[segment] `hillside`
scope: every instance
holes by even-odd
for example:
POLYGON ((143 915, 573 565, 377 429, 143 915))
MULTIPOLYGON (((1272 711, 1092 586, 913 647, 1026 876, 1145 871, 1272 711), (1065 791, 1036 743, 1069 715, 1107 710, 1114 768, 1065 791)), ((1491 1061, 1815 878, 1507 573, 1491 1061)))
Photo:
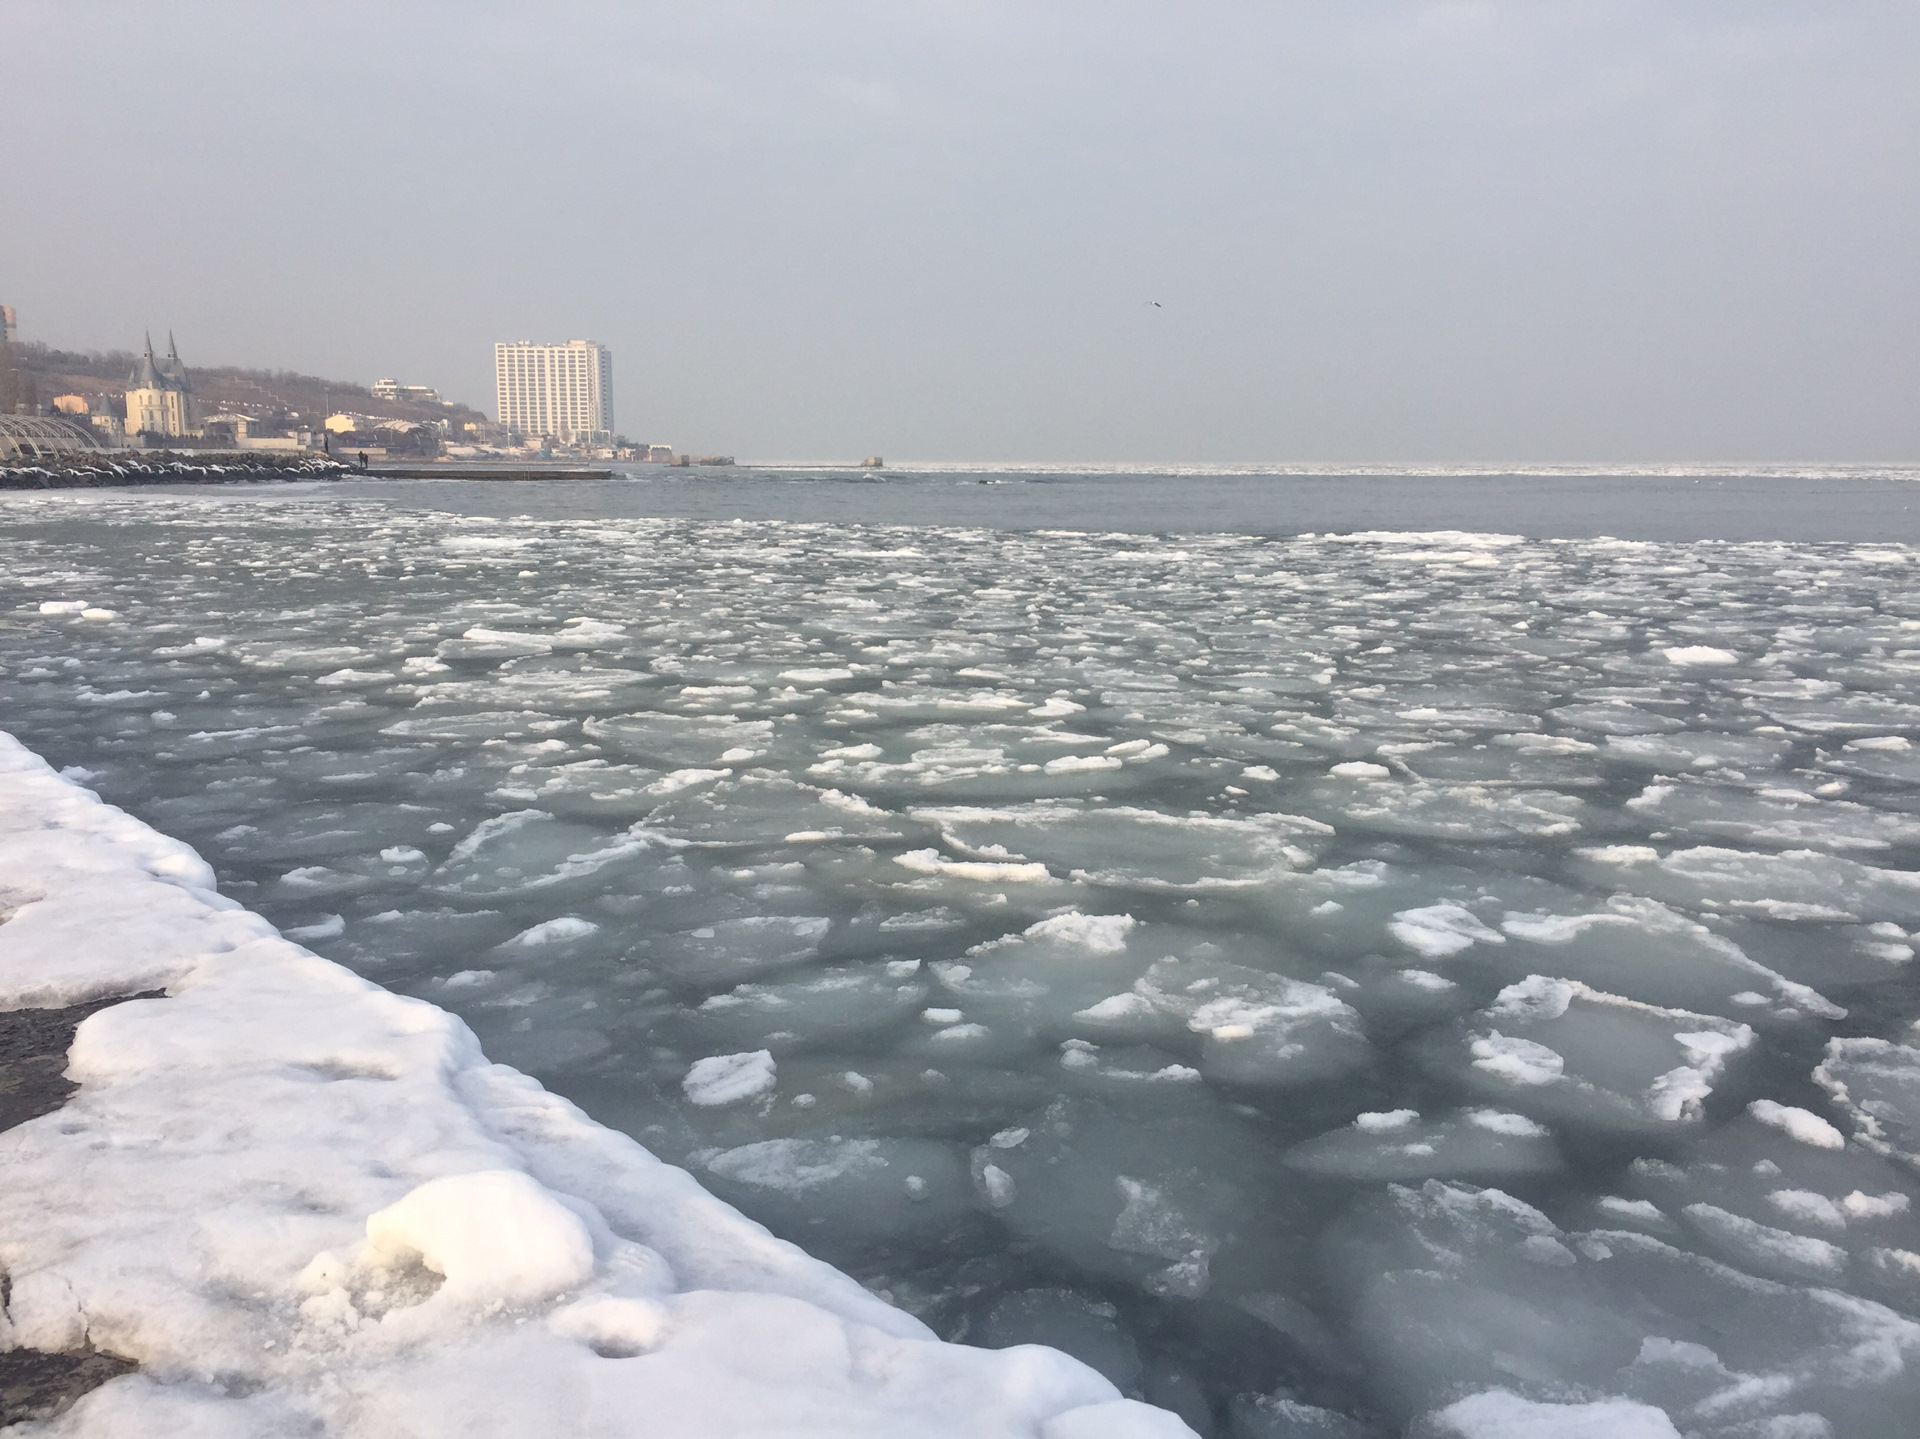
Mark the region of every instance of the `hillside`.
MULTIPOLYGON (((460 404, 432 404, 374 398, 366 385, 285 371, 271 371, 229 366, 202 366, 187 362, 195 394, 206 414, 228 411, 248 414, 270 426, 295 422, 315 423, 327 413, 343 410, 382 417, 427 422, 449 419, 457 431, 464 422, 487 423, 487 415, 460 404)), ((64 351, 38 343, 17 343, 7 346, 14 369, 10 410, 23 401, 35 409, 43 409, 54 396, 71 393, 85 396, 97 411, 102 401, 124 414, 125 381, 139 358, 132 351, 64 351)))

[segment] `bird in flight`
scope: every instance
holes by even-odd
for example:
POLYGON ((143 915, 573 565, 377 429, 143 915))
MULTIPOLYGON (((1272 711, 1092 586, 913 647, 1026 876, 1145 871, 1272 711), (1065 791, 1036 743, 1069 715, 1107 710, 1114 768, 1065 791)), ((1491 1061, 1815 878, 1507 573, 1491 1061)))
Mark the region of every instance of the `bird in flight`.
POLYGON ((1161 302, 1155 301, 1143 302, 1149 306, 1156 308, 1162 308, 1161 302))

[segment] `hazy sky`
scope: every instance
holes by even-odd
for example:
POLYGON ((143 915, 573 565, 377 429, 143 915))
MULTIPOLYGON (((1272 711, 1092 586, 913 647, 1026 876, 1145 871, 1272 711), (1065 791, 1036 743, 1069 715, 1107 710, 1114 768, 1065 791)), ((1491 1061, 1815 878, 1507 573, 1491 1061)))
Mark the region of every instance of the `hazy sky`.
POLYGON ((94 3, 0 0, 0 298, 20 309, 23 337, 90 349, 134 346, 144 327, 177 331, 187 361, 282 367, 365 382, 389 373, 490 410, 493 341, 595 337, 614 349, 619 428, 635 438, 752 456, 1020 461, 1920 459, 1920 3, 1762 0, 1317 0, 1313 3, 513 3, 94 3))

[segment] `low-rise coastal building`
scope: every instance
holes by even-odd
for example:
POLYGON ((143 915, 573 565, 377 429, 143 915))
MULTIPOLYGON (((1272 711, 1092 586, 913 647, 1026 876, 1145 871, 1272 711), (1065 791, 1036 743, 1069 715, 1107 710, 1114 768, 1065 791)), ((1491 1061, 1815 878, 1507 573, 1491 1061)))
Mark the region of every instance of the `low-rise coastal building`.
POLYGON ((370 392, 375 399, 398 400, 414 403, 440 404, 444 401, 439 391, 431 387, 403 384, 393 377, 384 377, 375 381, 370 392))

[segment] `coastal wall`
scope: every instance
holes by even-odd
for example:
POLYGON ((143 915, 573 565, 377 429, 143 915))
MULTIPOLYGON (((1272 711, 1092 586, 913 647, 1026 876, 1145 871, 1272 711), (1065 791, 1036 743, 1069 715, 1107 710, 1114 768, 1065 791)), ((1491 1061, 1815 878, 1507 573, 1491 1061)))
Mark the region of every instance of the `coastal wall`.
POLYGON ((353 467, 333 458, 309 452, 117 451, 77 451, 63 456, 0 464, 0 489, 43 489, 188 483, 239 483, 252 481, 328 479, 345 474, 353 467))
POLYGON ((693 1179, 515 1071, 489 1062, 462 1021, 428 1003, 394 995, 303 949, 221 894, 201 857, 67 780, 0 733, 0 1011, 70 1006, 133 994, 80 1020, 65 1072, 79 1086, 62 1107, 0 1132, 0 1264, 7 1280, 0 1355, 104 1353, 138 1366, 94 1389, 38 1432, 63 1435, 591 1436, 833 1436, 837 1439, 1181 1439, 1192 1432, 1172 1415, 1129 1400, 1080 1362, 1038 1346, 989 1351, 938 1342, 920 1323, 711 1197, 693 1179))

